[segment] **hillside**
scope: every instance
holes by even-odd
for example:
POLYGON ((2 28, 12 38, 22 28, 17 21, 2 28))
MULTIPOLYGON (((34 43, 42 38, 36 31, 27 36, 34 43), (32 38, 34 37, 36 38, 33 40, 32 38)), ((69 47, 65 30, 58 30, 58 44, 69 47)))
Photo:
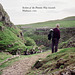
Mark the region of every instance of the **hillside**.
POLYGON ((69 16, 71 17, 67 17, 63 19, 58 20, 54 20, 50 21, 42 22, 35 23, 22 25, 17 25, 18 27, 23 28, 39 28, 43 27, 46 28, 50 27, 51 28, 55 27, 57 23, 59 23, 61 28, 64 27, 75 27, 75 16, 69 16))
POLYGON ((3 73, 3 75, 25 75, 27 72, 27 75, 58 75, 62 75, 62 73, 70 73, 70 75, 75 75, 75 18, 74 16, 65 18, 60 20, 49 21, 37 23, 24 25, 20 25, 16 26, 10 21, 10 17, 9 16, 6 12, 1 4, 0 5, 0 75, 3 73), (61 37, 59 43, 59 47, 61 51, 60 51, 56 53, 51 54, 50 52, 51 48, 51 41, 49 41, 47 36, 50 29, 55 27, 56 23, 59 23, 61 28, 60 27, 61 37), (16 58, 15 56, 19 55, 16 58), (30 55, 33 54, 35 55, 30 55), (14 56, 15 58, 13 58, 14 56), (28 71, 29 69, 29 73, 28 71), (47 51, 48 50, 50 51, 47 51), (47 52, 44 52, 45 51, 47 52), (40 54, 37 54, 38 53, 40 54), (44 58, 45 57, 47 58, 44 58), (16 63, 13 63, 14 62, 16 63))
MULTIPOLYGON (((24 37, 28 37, 27 36, 31 38, 35 41, 38 46, 44 45, 43 46, 43 52, 45 49, 45 51, 51 48, 51 39, 49 42, 48 38, 48 34, 50 30, 51 29, 53 29, 49 27, 49 28, 42 27, 40 28, 34 28, 36 29, 30 28, 21 28, 22 31, 23 29, 24 37)), ((64 28, 60 28, 61 36, 60 37, 59 44, 59 48, 64 48, 71 47, 75 47, 75 39, 74 41, 75 35, 74 37, 75 33, 75 27, 68 27, 70 28, 62 27, 64 28)), ((68 20, 68 22, 69 22, 69 21, 68 20)))
POLYGON ((27 36, 25 38, 24 35, 22 31, 23 30, 21 30, 13 24, 10 20, 10 18, 3 8, 3 7, 0 3, 0 52, 7 52, 14 55, 18 54, 21 55, 19 54, 27 55, 36 53, 41 50, 38 49, 38 47, 35 42, 34 40, 27 36))
MULTIPOLYGON (((29 69, 31 68, 31 67, 37 60, 41 58, 45 58, 48 54, 50 54, 50 51, 44 52, 43 53, 35 54, 34 55, 27 55, 27 56, 20 55, 20 57, 19 58, 15 58, 16 59, 10 60, 3 65, 3 66, 0 66, 0 71, 2 71, 2 75, 26 75, 27 72, 28 72, 29 69), (15 61, 16 62, 11 65, 12 65, 6 68, 2 71, 2 68, 9 65, 8 64, 11 64, 12 63, 12 61, 15 61), (16 60, 16 61, 15 60, 16 60), (11 62, 11 63, 10 63, 11 62)), ((8 57, 10 57, 10 55, 7 55, 8 57)))
MULTIPOLYGON (((75 48, 66 48, 64 49, 60 49, 59 52, 51 54, 50 50, 42 53, 32 55, 24 56, 20 55, 20 58, 15 59, 16 61, 16 62, 12 64, 12 65, 8 67, 3 70, 1 70, 1 69, 7 65, 11 62, 13 62, 9 60, 9 62, 7 62, 3 65, 5 66, 0 66, 0 70, 4 73, 1 74, 4 75, 75 75, 75 62, 74 64, 75 60, 75 48), (70 74, 67 74, 68 73, 70 74)), ((7 57, 5 53, 6 58, 11 56, 12 55, 7 55, 7 57)), ((3 59, 2 57, 1 59, 3 59)))
POLYGON ((25 51, 26 47, 24 43, 25 41, 23 37, 23 35, 22 31, 13 24, 10 20, 10 19, 8 15, 3 8, 3 7, 0 3, 0 52, 5 51, 3 52, 8 52, 12 54, 15 54, 19 52, 20 54, 24 52, 22 51, 25 51))
POLYGON ((67 17, 61 20, 75 20, 75 16, 69 16, 71 17, 67 17))
POLYGON ((62 49, 62 50, 56 53, 54 53, 50 55, 49 55, 44 59, 40 59, 34 64, 28 74, 27 72, 27 75, 36 75, 34 74, 39 75, 75 75, 75 48, 65 48, 67 49, 62 49))
POLYGON ((50 49, 51 47, 51 42, 50 40, 49 42, 47 37, 49 32, 51 28, 55 28, 57 23, 61 24, 60 25, 61 39, 60 38, 59 48, 60 48, 75 47, 75 43, 74 45, 75 41, 72 39, 69 38, 75 38, 74 34, 75 36, 75 19, 74 21, 75 17, 75 16, 69 16, 71 17, 67 17, 65 18, 60 20, 56 20, 43 22, 34 23, 32 24, 18 25, 16 26, 18 27, 23 31, 24 35, 24 37, 28 37, 27 36, 31 38, 35 41, 38 46, 44 45, 43 46, 45 47, 42 49, 47 50, 45 49, 50 49), (68 42, 69 41, 71 42, 68 42))

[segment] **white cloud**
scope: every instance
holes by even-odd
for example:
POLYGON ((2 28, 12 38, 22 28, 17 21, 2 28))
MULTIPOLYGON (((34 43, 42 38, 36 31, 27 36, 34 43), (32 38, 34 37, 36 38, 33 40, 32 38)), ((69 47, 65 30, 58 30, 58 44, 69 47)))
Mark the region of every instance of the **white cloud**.
POLYGON ((51 20, 55 19, 59 19, 67 16, 74 15, 75 17, 75 0, 0 0, 0 2, 3 6, 6 11, 9 15, 11 20, 14 24, 23 24, 36 22, 43 21, 51 20), (25 6, 50 6, 48 7, 53 6, 57 7, 55 8, 57 9, 43 10, 37 10, 38 12, 29 13, 28 11, 28 13, 22 12, 22 7, 25 6))

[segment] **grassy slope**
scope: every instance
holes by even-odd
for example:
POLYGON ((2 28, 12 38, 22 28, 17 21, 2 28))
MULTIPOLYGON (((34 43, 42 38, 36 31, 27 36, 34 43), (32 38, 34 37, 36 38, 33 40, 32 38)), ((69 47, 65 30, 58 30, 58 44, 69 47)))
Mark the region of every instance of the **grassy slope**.
POLYGON ((73 47, 75 46, 75 36, 72 37, 68 39, 68 40, 61 43, 59 43, 59 48, 62 48, 73 47))
POLYGON ((3 53, 0 53, 0 63, 7 59, 8 58, 12 56, 11 54, 5 53, 1 52, 3 53))
MULTIPOLYGON (((46 52, 34 54, 32 55, 20 55, 20 59, 19 57, 17 57, 13 59, 8 61, 0 66, 0 75, 2 75, 2 70, 14 64, 14 62, 21 60, 28 57, 28 58, 34 56, 35 58, 36 55, 40 55, 45 53, 49 53, 51 51, 46 51, 46 52)), ((11 57, 12 55, 8 53, 1 52, 0 55, 0 63, 11 57)))
MULTIPOLYGON (((53 73, 60 70, 60 71, 64 69, 64 67, 66 67, 70 65, 71 65, 75 66, 74 62, 75 62, 74 58, 75 60, 75 48, 65 48, 67 49, 62 49, 62 50, 58 52, 47 56, 45 59, 41 59, 41 58, 39 59, 43 61, 43 66, 38 69, 32 69, 29 74, 26 75, 38 75, 42 73, 46 73, 44 74, 46 75, 50 73, 53 72, 53 73), (64 64, 66 65, 61 65, 60 67, 55 69, 57 61, 59 60, 62 59, 61 62, 68 61, 64 64), (54 69, 51 71, 49 70, 54 69)), ((21 55, 20 58, 16 58, 7 62, 0 66, 0 73, 2 73, 2 69, 3 69, 13 64, 13 62, 24 59, 26 57, 36 56, 38 54, 33 54, 35 55, 29 55, 27 56, 21 55)), ((9 58, 13 55, 9 55, 8 53, 0 53, 0 62, 1 62, 7 59, 8 58, 9 58)), ((46 51, 49 52, 51 51, 46 51)), ((40 54, 41 56, 41 53, 40 54)))
POLYGON ((61 71, 65 70, 66 67, 71 66, 68 68, 74 67, 75 65, 75 48, 65 48, 67 49, 62 49, 62 50, 56 53, 54 53, 50 55, 49 55, 44 59, 40 59, 43 61, 39 62, 44 64, 39 68, 37 69, 34 68, 35 66, 34 64, 33 68, 29 73, 29 74, 26 75, 36 75, 34 74, 39 75, 44 74, 45 75, 56 72, 57 71, 61 71), (59 63, 62 64, 58 66, 57 64, 59 63), (58 61, 59 61, 59 62, 58 63, 58 61))
POLYGON ((61 20, 75 20, 75 16, 70 16, 72 17, 67 17, 61 20))
MULTIPOLYGON (((75 27, 75 16, 71 17, 68 17, 61 20, 55 20, 51 21, 41 22, 30 24, 20 25, 23 26, 30 27, 31 28, 44 27, 55 27, 56 24, 59 23, 61 27, 75 27)), ((18 26, 20 26, 19 24, 18 26)))
MULTIPOLYGON (((7 49, 5 50, 11 52, 13 50, 17 50, 19 48, 23 49, 24 50, 25 50, 25 46, 23 42, 20 38, 16 37, 18 36, 16 35, 20 33, 17 31, 17 29, 12 28, 4 26, 4 30, 2 31, 0 31, 0 50, 4 50, 7 49), (14 45, 10 47, 7 46, 10 45, 14 45), (13 32, 11 31, 15 31, 15 33, 13 32)), ((3 26, 3 24, 4 23, 0 22, 0 26, 3 26)))
MULTIPOLYGON (((1 54, 0 52, 0 64, 2 62, 8 58, 9 58, 13 55, 9 55, 7 54, 2 52, 1 54)), ((7 66, 3 64, 3 65, 0 66, 0 75, 1 75, 2 71, 3 68, 7 66)))
MULTIPOLYGON (((45 44, 46 42, 43 41, 47 41, 50 44, 47 38, 47 35, 37 35, 37 34, 34 34, 35 31, 33 30, 33 28, 38 28, 39 27, 39 28, 42 28, 42 27, 51 27, 51 28, 56 26, 56 23, 59 23, 60 24, 60 27, 66 28, 65 27, 75 27, 75 16, 72 16, 72 17, 66 17, 67 18, 61 19, 62 20, 46 21, 46 22, 39 22, 40 23, 26 24, 26 25, 20 25, 18 26, 20 28, 22 27, 23 29, 22 30, 26 30, 26 31, 24 31, 24 37, 27 37, 27 36, 35 40, 34 41, 39 42, 37 45, 40 46, 40 45, 44 44, 44 45, 47 45, 45 44), (25 26, 26 28, 24 28, 25 26), (28 29, 27 27, 29 27, 28 29), (23 26, 23 27, 22 26, 23 26)), ((41 31, 37 31, 37 32, 41 32, 41 31)), ((66 39, 66 38, 63 38, 66 39)), ((66 41, 65 42, 66 42, 66 41)), ((63 44, 63 43, 62 44, 63 44)))
MULTIPOLYGON (((20 59, 17 57, 13 59, 8 61, 7 62, 2 64, 1 66, 0 64, 0 75, 2 75, 2 70, 7 67, 11 65, 16 61, 20 59)), ((12 55, 8 53, 1 52, 0 55, 0 63, 11 57, 12 57, 12 55)))

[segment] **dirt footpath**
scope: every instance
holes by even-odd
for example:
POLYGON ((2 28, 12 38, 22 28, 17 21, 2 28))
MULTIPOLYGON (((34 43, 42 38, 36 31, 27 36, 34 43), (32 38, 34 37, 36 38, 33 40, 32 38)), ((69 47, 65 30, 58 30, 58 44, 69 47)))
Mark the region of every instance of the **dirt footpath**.
POLYGON ((4 70, 3 69, 3 74, 1 75, 25 75, 35 62, 40 58, 45 58, 48 54, 49 56, 50 52, 46 52, 36 55, 34 55, 30 57, 26 57, 23 59, 16 62, 11 66, 7 68, 4 70))

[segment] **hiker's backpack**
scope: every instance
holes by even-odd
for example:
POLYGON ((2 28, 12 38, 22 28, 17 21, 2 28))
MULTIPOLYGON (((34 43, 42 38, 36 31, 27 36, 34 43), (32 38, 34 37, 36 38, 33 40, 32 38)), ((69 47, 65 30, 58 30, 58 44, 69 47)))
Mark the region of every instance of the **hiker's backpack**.
POLYGON ((50 31, 48 35, 48 40, 51 40, 53 37, 53 29, 50 29, 50 31))

